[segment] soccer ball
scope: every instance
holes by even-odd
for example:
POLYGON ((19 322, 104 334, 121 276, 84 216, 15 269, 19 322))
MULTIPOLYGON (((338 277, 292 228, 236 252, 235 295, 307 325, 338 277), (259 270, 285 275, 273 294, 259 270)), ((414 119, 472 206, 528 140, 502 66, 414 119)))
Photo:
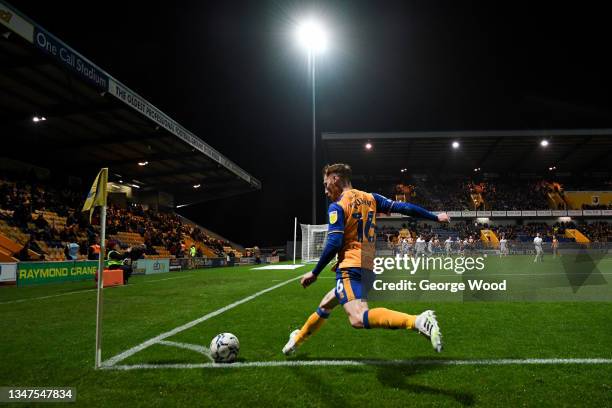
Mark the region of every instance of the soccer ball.
POLYGON ((210 345, 210 354, 214 361, 218 363, 231 363, 237 358, 240 346, 238 338, 234 335, 230 333, 221 333, 213 338, 210 345))

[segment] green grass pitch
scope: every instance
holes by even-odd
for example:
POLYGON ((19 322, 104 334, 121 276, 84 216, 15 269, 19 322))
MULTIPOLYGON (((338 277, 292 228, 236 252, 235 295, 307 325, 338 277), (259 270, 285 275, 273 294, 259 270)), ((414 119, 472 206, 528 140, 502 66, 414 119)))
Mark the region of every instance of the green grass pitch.
MULTIPOLYGON (((126 370, 94 370, 94 351, 96 295, 92 281, 20 288, 0 287, 0 386, 69 386, 77 389, 77 401, 70 406, 321 406, 326 407, 373 406, 551 406, 612 406, 612 364, 546 364, 468 365, 413 364, 409 361, 586 358, 612 359, 612 301, 602 302, 371 302, 371 307, 382 306, 415 314, 429 307, 436 310, 444 336, 445 350, 440 354, 434 353, 428 341, 414 332, 352 329, 341 309, 337 308, 319 333, 304 344, 290 360, 300 362, 329 360, 368 361, 403 360, 402 364, 369 364, 350 366, 254 366, 229 369, 203 368, 164 368, 163 365, 208 363, 206 357, 194 351, 155 343, 118 363, 122 365, 152 364, 162 368, 126 370)), ((249 267, 222 268, 133 277, 127 287, 104 289, 103 361, 155 337, 247 297, 305 273, 307 266, 294 271, 254 270, 249 267)), ((296 280, 267 292, 165 339, 169 341, 207 346, 214 335, 221 332, 233 332, 241 343, 239 363, 287 361, 280 351, 290 331, 300 326, 335 282, 332 273, 325 271, 314 285, 304 291, 296 280)))

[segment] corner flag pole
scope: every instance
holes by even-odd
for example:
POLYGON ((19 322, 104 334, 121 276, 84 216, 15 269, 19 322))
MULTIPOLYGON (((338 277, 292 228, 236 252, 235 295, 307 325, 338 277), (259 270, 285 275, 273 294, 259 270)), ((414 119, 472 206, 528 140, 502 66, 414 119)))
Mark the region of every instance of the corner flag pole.
POLYGON ((294 233, 293 252, 293 263, 295 266, 296 262, 296 248, 297 230, 297 217, 295 217, 294 220, 294 233))
POLYGON ((97 297, 96 320, 96 345, 95 368, 99 368, 101 364, 102 328, 102 324, 103 292, 102 293, 103 285, 103 280, 105 251, 106 219, 106 204, 101 207, 100 224, 101 229, 100 234, 100 250, 98 268, 97 297))
POLYGON ((107 192, 108 174, 108 168, 102 168, 94 181, 83 206, 82 212, 89 211, 89 217, 90 223, 95 207, 101 207, 100 220, 100 249, 98 266, 97 297, 96 320, 96 337, 95 368, 101 367, 102 321, 102 296, 105 249, 106 221, 107 192))

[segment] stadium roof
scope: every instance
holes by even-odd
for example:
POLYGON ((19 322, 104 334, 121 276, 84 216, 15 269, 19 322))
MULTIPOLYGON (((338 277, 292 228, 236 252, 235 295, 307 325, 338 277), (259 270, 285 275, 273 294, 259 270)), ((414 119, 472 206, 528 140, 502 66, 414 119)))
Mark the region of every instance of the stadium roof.
POLYGON ((612 150, 610 144, 612 129, 577 129, 571 130, 464 131, 450 132, 325 133, 322 136, 326 161, 353 163, 356 174, 375 172, 379 174, 396 174, 404 169, 411 173, 423 173, 427 172, 467 174, 477 168, 484 172, 513 173, 541 173, 553 167, 559 172, 612 171, 612 150), (459 142, 459 147, 454 150, 451 144, 455 141, 459 142), (371 150, 366 150, 364 146, 369 142, 373 145, 371 150), (540 144, 542 140, 547 140, 548 144, 545 148, 540 144))
POLYGON ((262 183, 106 72, 10 6, 0 0, 0 128, 5 145, 10 137, 11 149, 3 149, 2 155, 53 169, 61 169, 79 174, 89 174, 102 167, 109 167, 110 173, 121 177, 125 182, 138 185, 143 190, 156 190, 174 194, 176 203, 193 203, 260 189, 262 183), (194 185, 202 186, 194 190, 194 185))

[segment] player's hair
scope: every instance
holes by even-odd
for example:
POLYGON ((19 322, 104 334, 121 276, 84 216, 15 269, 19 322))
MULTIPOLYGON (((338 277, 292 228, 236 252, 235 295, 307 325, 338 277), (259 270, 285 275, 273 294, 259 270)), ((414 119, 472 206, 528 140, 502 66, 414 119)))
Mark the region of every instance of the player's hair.
POLYGON ((352 171, 351 167, 347 164, 339 163, 334 164, 328 164, 324 166, 323 171, 323 176, 327 177, 331 174, 337 174, 344 183, 350 183, 351 179, 352 171))

